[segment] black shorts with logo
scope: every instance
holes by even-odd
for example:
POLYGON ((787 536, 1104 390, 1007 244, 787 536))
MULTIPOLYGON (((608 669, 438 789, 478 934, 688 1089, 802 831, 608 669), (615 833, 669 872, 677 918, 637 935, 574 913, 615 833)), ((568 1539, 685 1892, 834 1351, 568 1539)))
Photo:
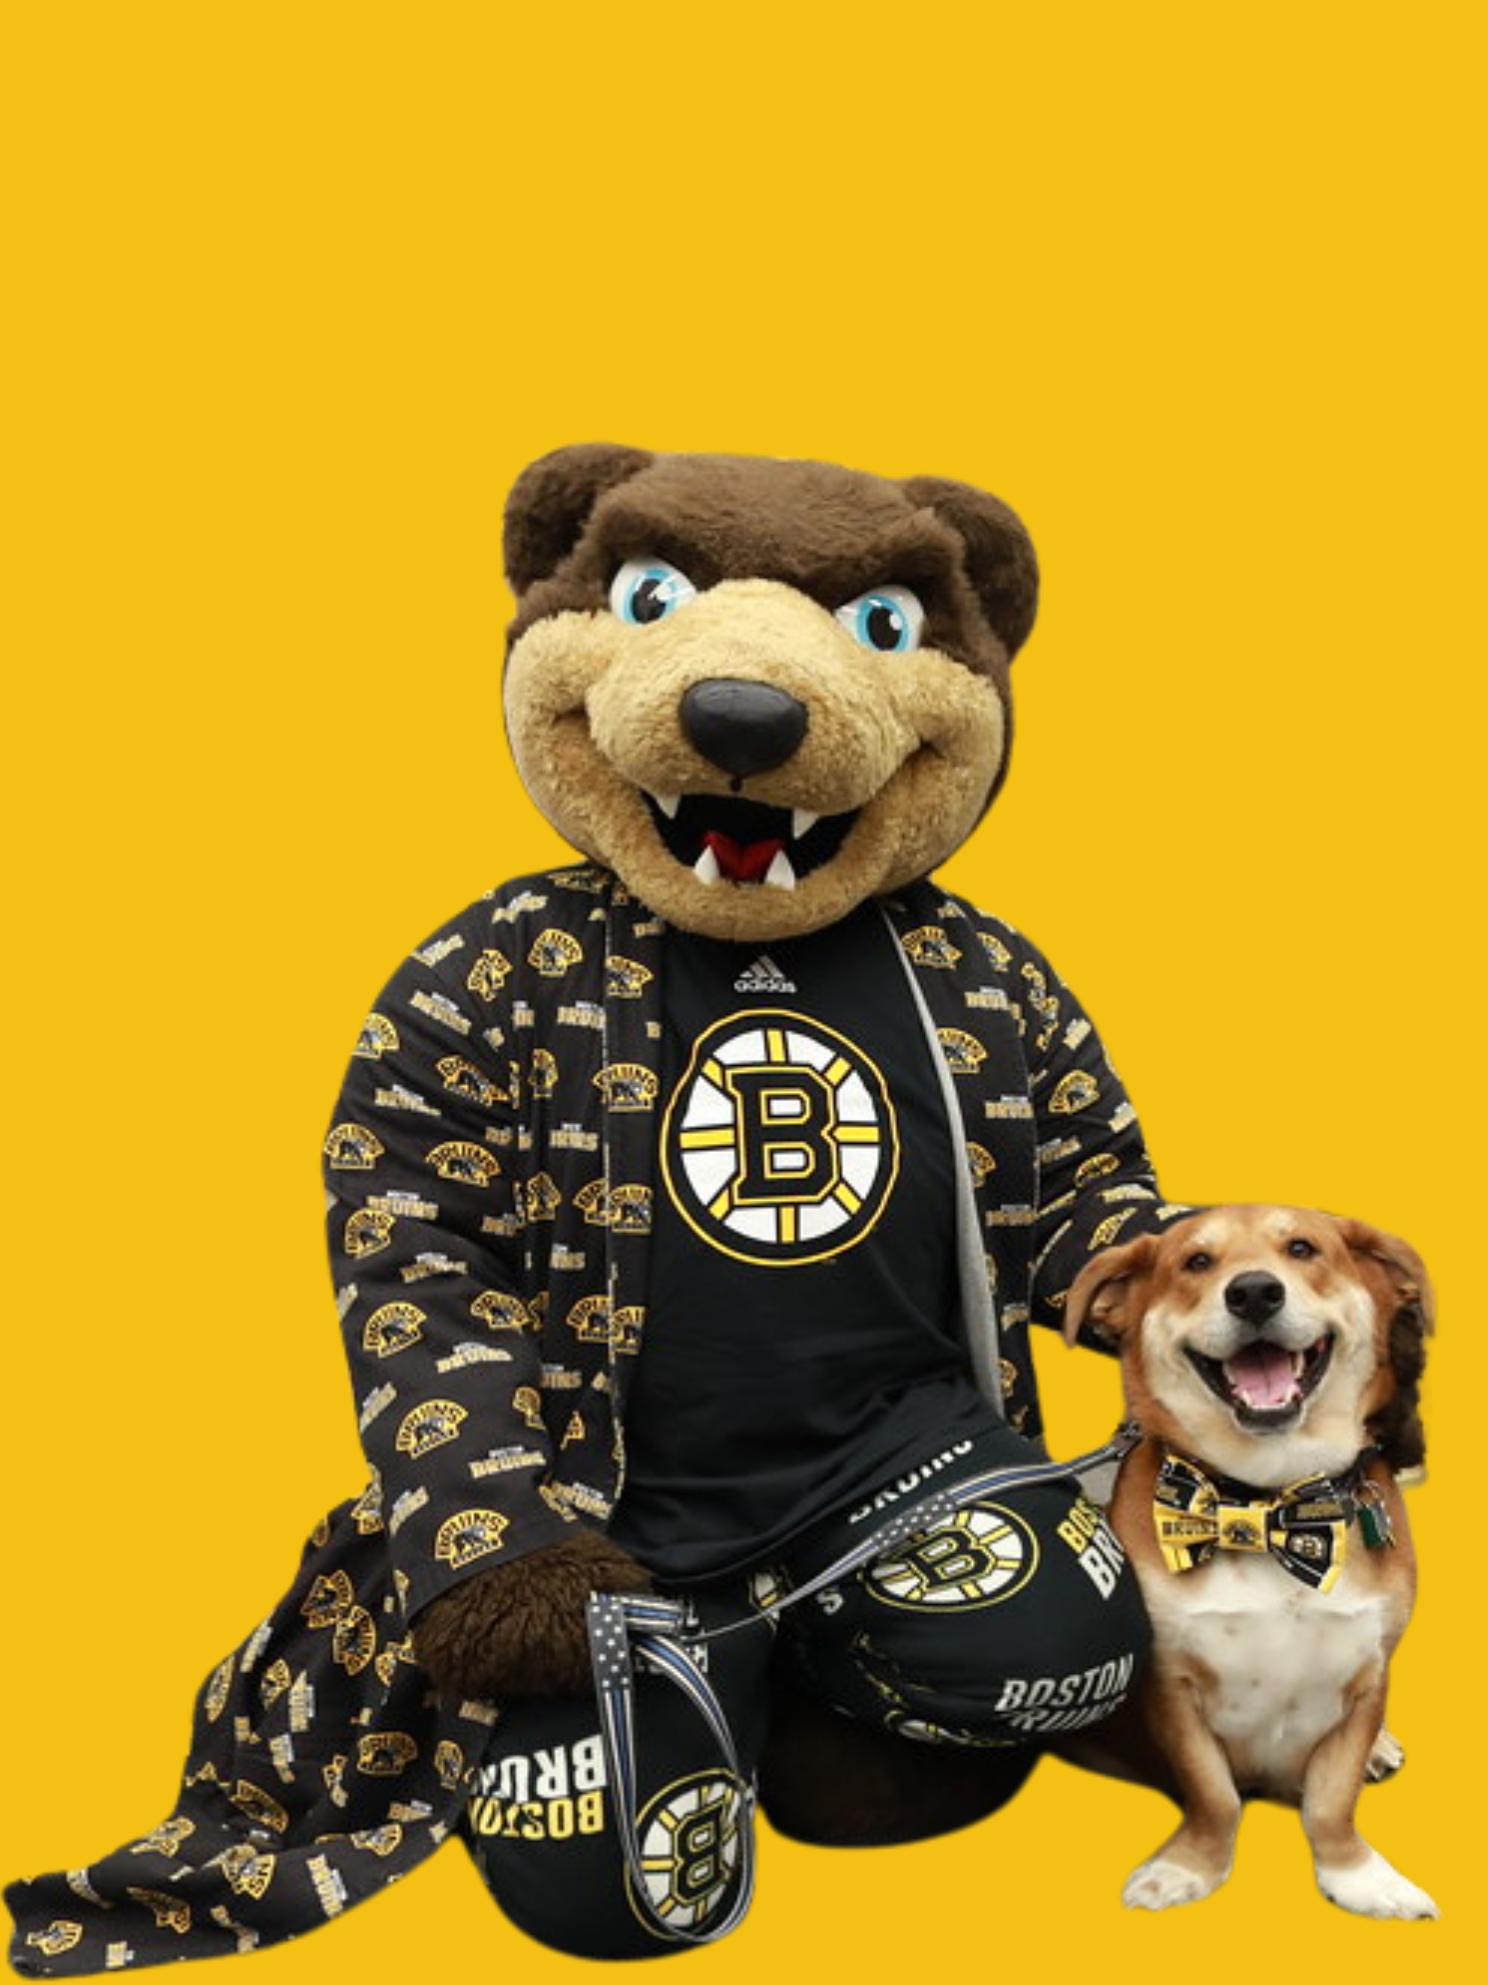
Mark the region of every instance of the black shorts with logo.
MULTIPOLYGON (((1100 1512, 1067 1480, 983 1498, 812 1598, 707 1645, 707 1676, 730 1724, 742 1771, 756 1772, 779 1691, 829 1707, 906 1743, 963 1747, 988 1761, 989 1809, 1017 1791, 1047 1739, 1101 1721, 1127 1696, 1151 1637, 1133 1576, 1100 1512)), ((594 1701, 532 1698, 503 1712, 498 1739, 463 1821, 466 1841, 493 1895, 516 1927, 565 1953, 601 1958, 661 1955, 687 1945, 654 1926, 635 1905, 614 1824, 594 1701)), ((696 1938, 726 1916, 738 1894, 741 1797, 696 1709, 668 1681, 642 1673, 635 1681, 639 1824, 645 1880, 653 1905, 677 1931, 696 1938)), ((936 1488, 1043 1457, 999 1422, 815 1527, 768 1568, 690 1593, 705 1630, 740 1620, 833 1563, 889 1516, 936 1488)))

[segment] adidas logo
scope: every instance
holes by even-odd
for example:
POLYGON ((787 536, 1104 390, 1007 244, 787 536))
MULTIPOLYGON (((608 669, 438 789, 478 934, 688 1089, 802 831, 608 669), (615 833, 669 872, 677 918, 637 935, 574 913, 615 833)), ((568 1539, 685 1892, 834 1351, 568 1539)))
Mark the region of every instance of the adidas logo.
POLYGON ((768 954, 762 954, 735 980, 735 990, 741 993, 797 993, 797 986, 781 970, 768 954))

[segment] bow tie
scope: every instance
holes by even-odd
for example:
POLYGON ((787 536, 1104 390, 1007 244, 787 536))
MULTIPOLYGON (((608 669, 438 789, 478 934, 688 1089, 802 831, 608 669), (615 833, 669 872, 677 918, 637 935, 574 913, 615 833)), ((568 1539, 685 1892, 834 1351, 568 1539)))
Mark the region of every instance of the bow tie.
POLYGON ((1318 1473, 1275 1492, 1258 1491, 1251 1485, 1210 1476, 1194 1461, 1169 1451, 1165 1455, 1154 1489, 1153 1511, 1159 1545, 1169 1569, 1180 1574, 1208 1561, 1217 1550, 1268 1554, 1311 1588, 1328 1592, 1342 1571, 1350 1525, 1360 1518, 1366 1544, 1374 1548, 1393 1542, 1386 1513, 1377 1488, 1362 1481, 1362 1456, 1341 1480, 1318 1473))

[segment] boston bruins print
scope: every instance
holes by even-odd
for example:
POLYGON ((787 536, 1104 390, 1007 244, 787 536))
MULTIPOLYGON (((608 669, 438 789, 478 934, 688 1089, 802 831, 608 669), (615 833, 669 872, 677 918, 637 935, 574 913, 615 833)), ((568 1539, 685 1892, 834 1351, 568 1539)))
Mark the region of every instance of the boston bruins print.
POLYGON ((741 1858, 741 1801, 736 1781, 726 1773, 704 1770, 677 1781, 649 1801, 639 1817, 642 1874, 651 1910, 672 1929, 693 1933, 716 1911, 729 1889, 741 1858))
POLYGON ((985 1607, 1007 1599, 1023 1587, 1037 1569, 1038 1542, 1026 1523, 1011 1509, 989 1502, 979 1502, 959 1511, 943 1523, 915 1537, 890 1558, 880 1559, 866 1576, 876 1596, 890 1604, 916 1610, 938 1611, 951 1608, 985 1607))
MULTIPOLYGON (((114 1852, 7 1889, 27 1975, 75 1976, 270 1945, 312 1929, 416 1868, 459 1830, 472 1777, 524 1742, 519 1725, 549 1709, 431 1689, 411 1623, 439 1595, 566 1534, 574 1520, 605 1526, 645 1472, 646 1385, 706 1340, 716 1399, 778 1434, 786 1418, 773 1375, 808 1350, 829 1412, 860 1346, 860 1302, 897 1285, 909 1366, 927 1352, 935 1425, 852 1480, 864 1508, 958 1444, 963 1423, 939 1420, 941 1369, 960 1354, 941 1329, 964 1294, 953 1265, 926 1278, 899 1271, 949 1258, 963 1148, 1002 1327, 998 1353, 1017 1373, 1013 1411, 1039 1430, 1027 1324, 1053 1323, 1096 1235, 1165 1219, 1129 1103, 1080 1007, 1022 938, 920 882, 876 910, 837 926, 828 944, 694 944, 598 871, 574 881, 534 877, 473 904, 409 960, 371 1004, 326 1124, 323 1182, 337 1302, 373 1486, 319 1523, 272 1613, 210 1675, 198 1701, 177 1811, 114 1852), (941 1053, 901 997, 907 966, 941 1053), (819 1262, 796 1277, 755 1270, 819 1262)), ((1075 1511, 1055 1538, 985 1505, 895 1546, 811 1616, 810 1633, 833 1648, 833 1702, 925 1741, 1045 1735, 1043 1718, 1093 1720, 1128 1687, 1135 1646, 1111 1630, 1067 1667, 1058 1648, 987 1673, 982 1720, 900 1654, 894 1631, 986 1629, 995 1659, 1057 1572, 1116 1621, 1128 1587, 1102 1533, 1075 1511), (863 1680, 862 1620, 873 1625, 873 1668, 904 1702, 863 1680)), ((608 1916, 627 1955, 666 1947, 648 1904, 685 1937, 722 1929, 742 1891, 754 1748, 740 1745, 741 1781, 697 1737, 680 1699, 686 1749, 651 1745, 637 1802, 645 1864, 628 1901, 617 1891, 608 1784, 578 1794, 537 1845, 609 1868, 608 1916)), ((685 1519, 711 1593, 795 1497, 752 1465, 754 1422, 723 1450, 719 1415, 698 1411, 689 1438, 727 1491, 725 1520, 704 1535, 693 1495, 685 1519), (762 1498, 739 1512, 734 1492, 757 1478, 762 1498)), ((552 1888, 555 1926, 586 1920, 599 1886, 564 1869, 552 1888)), ((765 1717, 758 1671, 740 1657, 740 1724, 765 1717)), ((683 1530, 663 1494, 649 1540, 665 1553, 683 1530)), ((675 1453, 684 1421, 658 1392, 657 1438, 675 1453)), ((713 1680, 751 1639, 720 1642, 713 1680)), ((844 1549, 876 1524, 877 1510, 841 1532, 844 1549)), ((785 1563, 773 1532, 758 1563, 785 1563)))
POLYGON ((710 1245, 738 1259, 782 1267, 820 1260, 852 1247, 873 1229, 892 1191, 900 1163, 897 1119, 883 1076, 871 1060, 837 1031, 796 1013, 764 1008, 735 1014, 704 1031, 666 1110, 662 1144, 663 1175, 673 1202, 695 1232, 710 1245))

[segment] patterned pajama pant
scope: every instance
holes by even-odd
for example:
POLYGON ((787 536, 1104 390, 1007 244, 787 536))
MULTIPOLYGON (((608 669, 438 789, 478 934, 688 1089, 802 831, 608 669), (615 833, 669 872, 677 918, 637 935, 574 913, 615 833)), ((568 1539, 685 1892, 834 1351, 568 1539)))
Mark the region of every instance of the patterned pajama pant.
MULTIPOLYGON (((1134 1580, 1102 1516, 1066 1481, 984 1498, 778 1618, 755 1617, 761 1604, 834 1562, 891 1512, 957 1480, 1037 1458, 1028 1443, 1000 1424, 990 1424, 954 1462, 917 1481, 891 1484, 793 1542, 770 1570, 691 1591, 704 1628, 753 1620, 707 1647, 708 1678, 730 1724, 742 1771, 755 1774, 780 1699, 833 1710, 892 1737, 885 1746, 957 1746, 978 1756, 982 1814, 1013 1796, 1048 1739, 1102 1720, 1127 1696, 1151 1636, 1134 1580)), ((534 1698, 509 1709, 463 1824, 466 1841, 491 1892, 512 1923, 541 1943, 593 1959, 653 1956, 688 1947, 637 1909, 614 1823, 594 1702, 534 1698)), ((743 1814, 739 1791, 696 1709, 668 1681, 643 1673, 636 1678, 637 1813, 646 1887, 655 1910, 673 1929, 697 1937, 726 1916, 737 1896, 743 1814)))

